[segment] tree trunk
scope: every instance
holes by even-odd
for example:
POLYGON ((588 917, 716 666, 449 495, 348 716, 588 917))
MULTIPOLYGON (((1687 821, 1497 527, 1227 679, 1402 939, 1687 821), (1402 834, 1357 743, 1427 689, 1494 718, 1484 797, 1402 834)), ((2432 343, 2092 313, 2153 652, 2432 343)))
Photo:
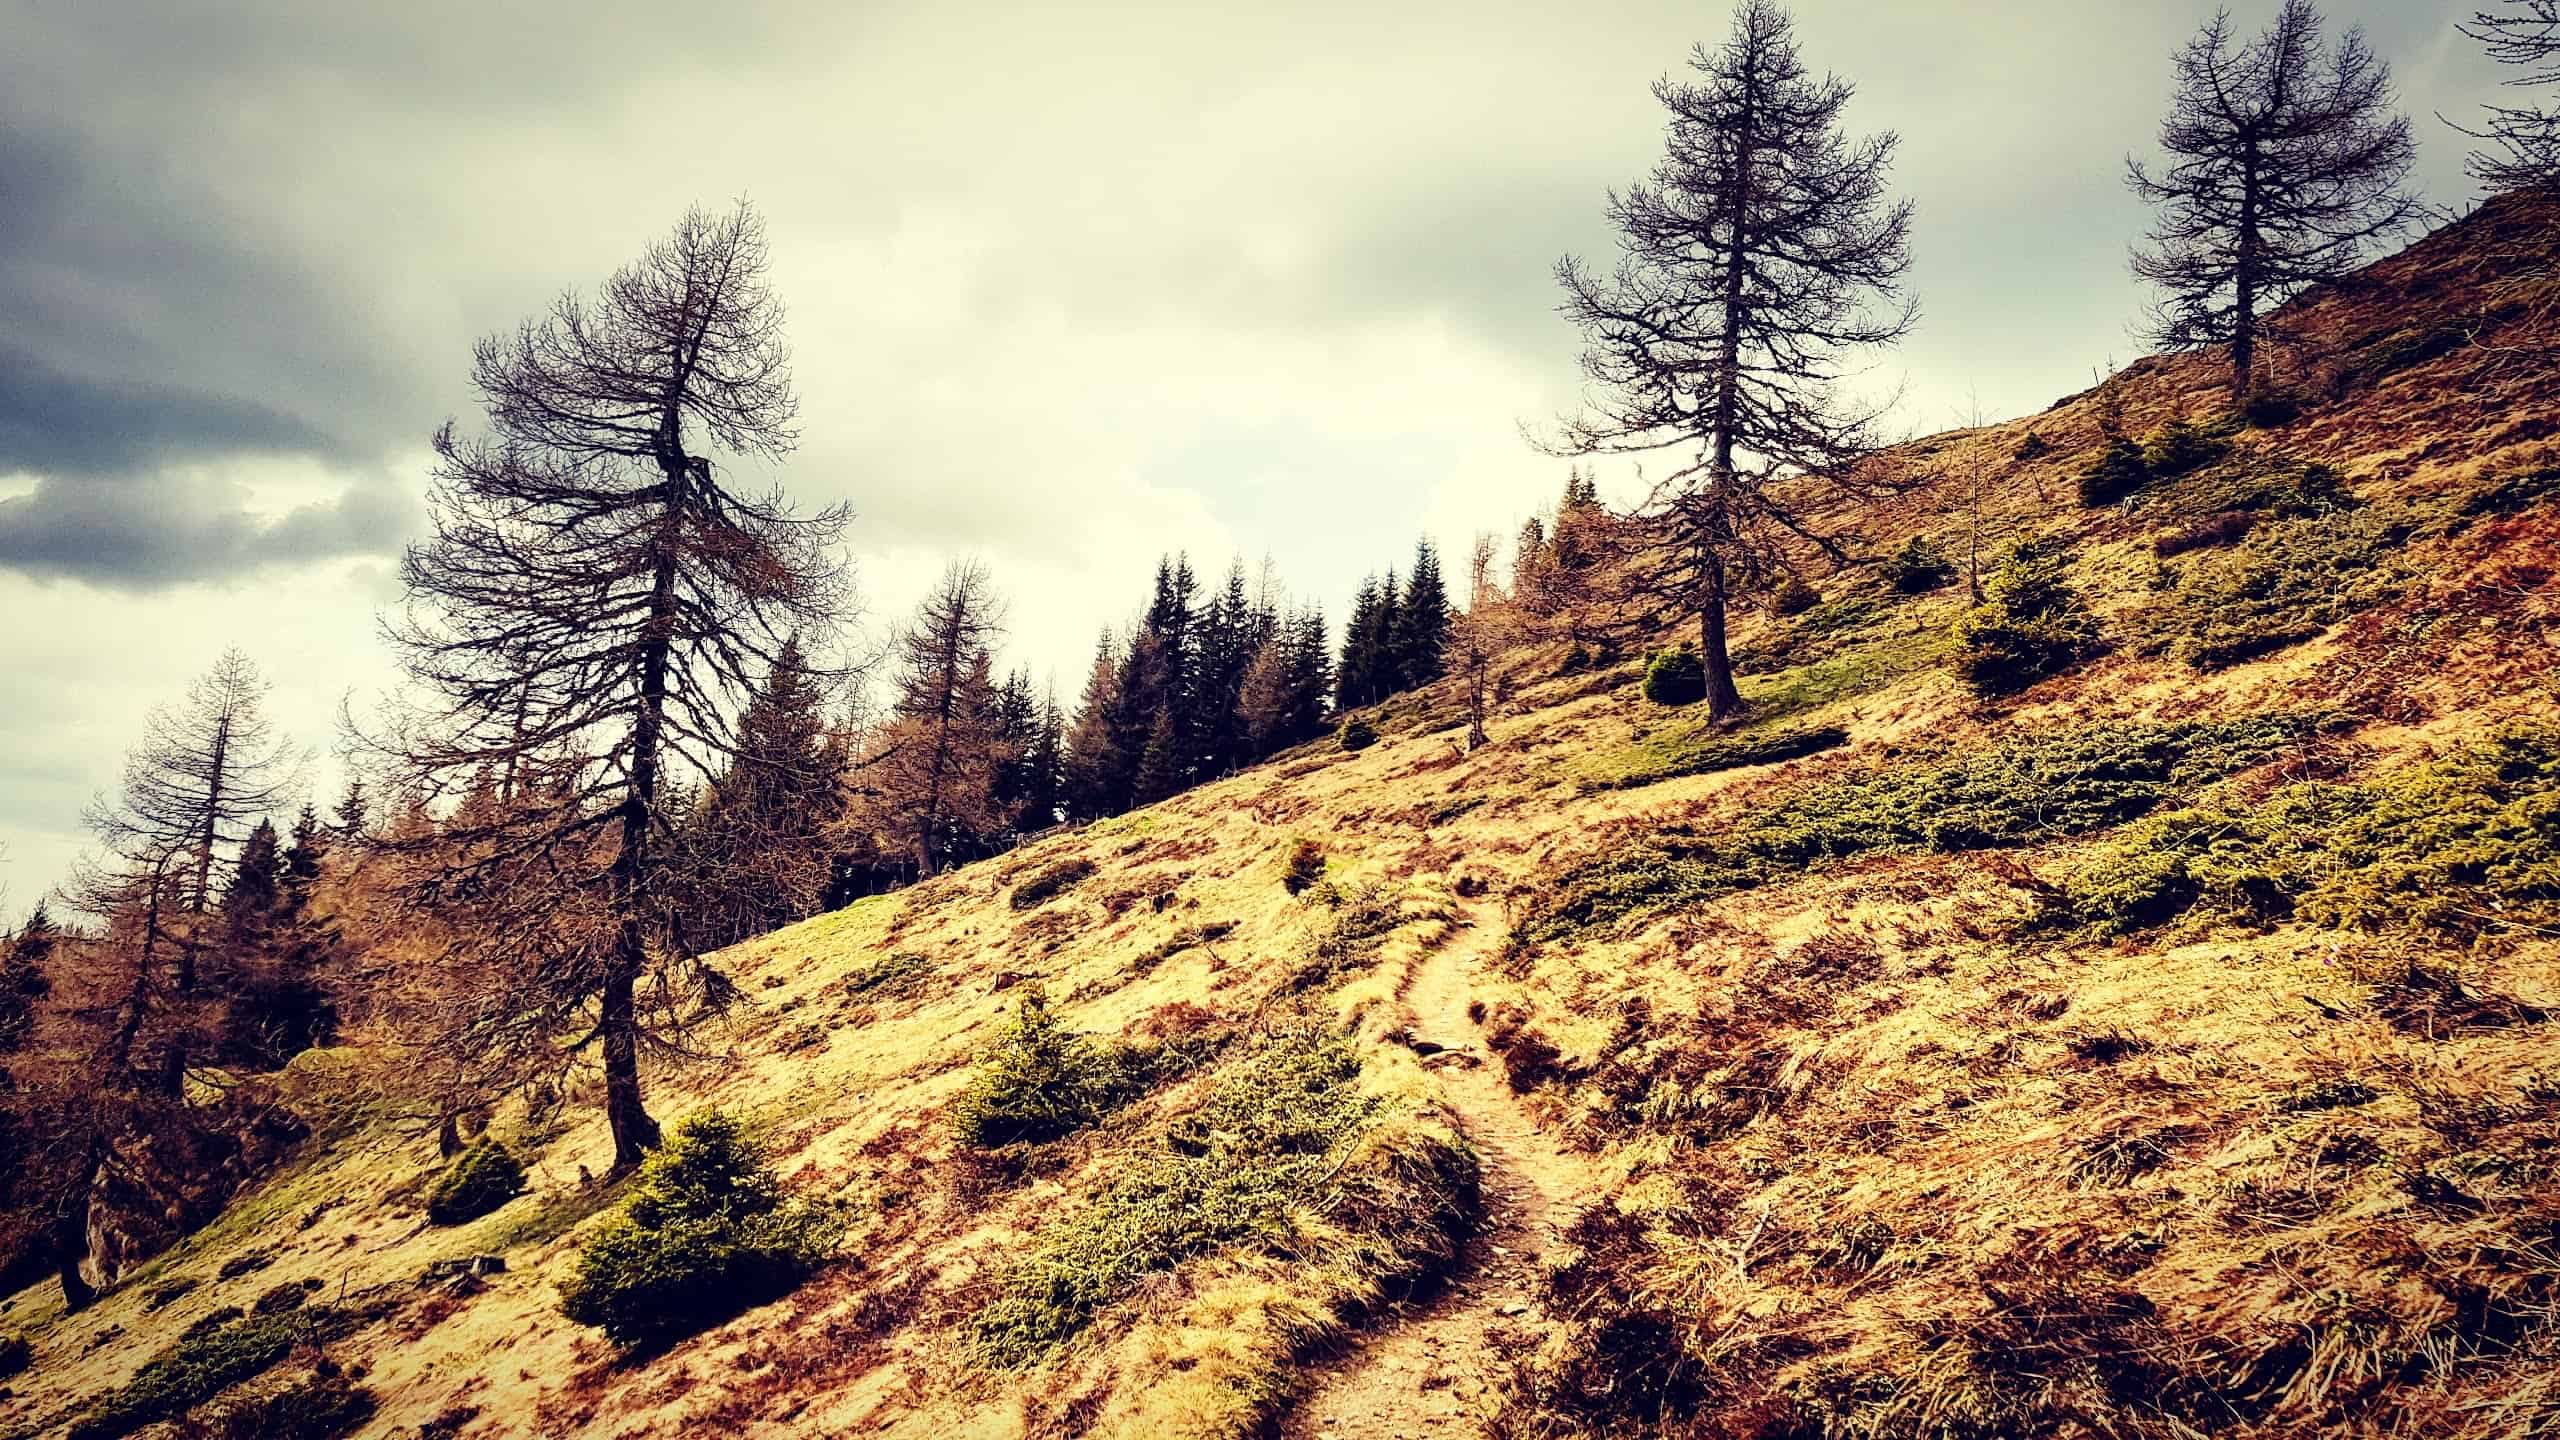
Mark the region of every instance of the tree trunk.
POLYGON ((88 1209, 95 1178, 105 1151, 103 1131, 94 1130, 75 1173, 76 1179, 56 1202, 52 1226, 51 1244, 55 1254, 56 1273, 66 1313, 79 1312, 95 1300, 97 1291, 80 1272, 88 1250, 88 1209))
POLYGON ((2251 384, 2256 344, 2255 307, 2260 280, 2258 273, 2258 224, 2259 182, 2254 146, 2243 156, 2240 204, 2234 260, 2234 289, 2233 336, 2230 349, 2232 401, 2245 405, 2251 384))
POLYGON ((438 1146, 440 1157, 450 1160, 460 1154, 464 1147, 459 1129, 458 1114, 448 1111, 442 1118, 438 1133, 438 1146))
POLYGON ((1704 580, 1699 611, 1701 656, 1710 723, 1722 724, 1738 716, 1745 706, 1736 686, 1727 641, 1726 596, 1722 561, 1710 551, 1703 562, 1704 580))
POLYGON ((637 980, 647 965, 647 938, 643 920, 653 813, 657 790, 672 634, 677 621, 675 528, 683 502, 684 469, 681 454, 660 459, 667 487, 667 533, 658 543, 650 612, 642 648, 639 702, 634 721, 630 788, 624 801, 619 847, 611 874, 617 930, 599 992, 598 1034, 606 1089, 607 1116, 615 1144, 613 1174, 634 1168, 661 1137, 658 1125, 645 1108, 638 1066, 637 980))

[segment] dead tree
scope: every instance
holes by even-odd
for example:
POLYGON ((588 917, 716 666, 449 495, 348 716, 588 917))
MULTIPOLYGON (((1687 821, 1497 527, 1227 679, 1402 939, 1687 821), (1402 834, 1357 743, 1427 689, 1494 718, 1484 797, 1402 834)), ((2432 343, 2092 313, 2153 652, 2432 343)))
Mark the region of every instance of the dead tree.
POLYGON ((2298 292, 2349 273, 2373 243, 2406 227, 2420 215, 2420 201, 2402 186, 2414 154, 2408 121, 2394 112, 2389 69, 2351 28, 2332 49, 2322 43, 2322 16, 2309 0, 2286 0, 2268 31, 2246 43, 2235 41, 2228 13, 2219 13, 2172 59, 2177 87, 2157 140, 2170 159, 2165 170, 2128 158, 2128 184, 2159 212, 2148 238, 2131 252, 2132 273, 2165 292, 2151 310, 2147 334, 2168 350, 2228 345, 2233 400, 2248 398, 2265 315, 2298 292))
POLYGON ((405 554, 406 605, 385 627, 415 687, 409 704, 371 738, 428 804, 444 804, 510 775, 500 802, 412 847, 409 896, 422 904, 479 907, 472 923, 452 926, 466 966, 508 976, 509 987, 459 1016, 452 1042, 490 1055, 538 1056, 565 1033, 564 1056, 599 1054, 618 1169, 635 1165, 658 1134, 643 1102, 638 1060, 644 1046, 676 1046, 684 1019, 722 988, 671 936, 656 850, 677 819, 667 803, 671 778, 716 775, 735 755, 734 715, 793 634, 825 635, 843 619, 851 592, 834 544, 848 516, 842 506, 801 517, 779 493, 747 493, 722 472, 728 458, 779 460, 796 442, 781 306, 766 285, 763 224, 744 203, 722 214, 696 210, 589 299, 564 294, 545 317, 478 345, 472 377, 488 416, 485 439, 440 430, 433 537, 405 554))
POLYGON ((1839 554, 1810 516, 1820 492, 1847 493, 1853 461, 1873 449, 1880 408, 1854 405, 1838 393, 1851 356, 1902 337, 1917 315, 1899 289, 1908 265, 1909 202, 1888 199, 1885 180, 1897 139, 1890 131, 1852 142, 1839 129, 1853 87, 1834 77, 1815 78, 1801 63, 1788 14, 1769 0, 1744 0, 1725 43, 1693 51, 1694 83, 1662 79, 1654 92, 1670 114, 1666 153, 1649 182, 1610 197, 1623 255, 1606 278, 1568 257, 1557 265, 1566 314, 1584 333, 1583 369, 1595 392, 1583 413, 1566 421, 1550 448, 1573 457, 1673 451, 1680 456, 1639 511, 1639 589, 1696 617, 1711 716, 1723 721, 1741 710, 1726 641, 1727 611, 1733 600, 1769 590, 1807 544, 1839 554))
MULTIPOLYGON (((2466 170, 2494 192, 2560 187, 2560 109, 2547 105, 2489 105, 2482 130, 2458 129, 2475 139, 2489 141, 2489 148, 2475 150, 2467 157, 2466 170)), ((2457 29, 2482 44, 2492 59, 2518 71, 2503 82, 2510 87, 2528 88, 2560 85, 2560 0, 2502 0, 2497 9, 2480 11, 2457 29)))

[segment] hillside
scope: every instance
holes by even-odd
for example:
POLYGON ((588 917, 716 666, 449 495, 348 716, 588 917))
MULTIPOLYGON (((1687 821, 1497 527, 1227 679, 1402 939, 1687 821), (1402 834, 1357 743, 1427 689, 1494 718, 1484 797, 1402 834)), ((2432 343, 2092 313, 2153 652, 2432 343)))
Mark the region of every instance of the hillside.
POLYGON ((425 1223, 436 1149, 378 1114, 347 1051, 305 1054, 288 1077, 316 1132, 290 1167, 74 1318, 42 1287, 8 1302, 34 1361, 0 1408, 0 1435, 58 1435, 206 1318, 298 1284, 313 1336, 197 1415, 338 1366, 379 1398, 364 1436, 1085 1435, 1691 1434, 1729 1436, 2548 1434, 2560 1396, 2560 456, 2554 279, 2502 280, 2560 243, 2560 214, 2508 201, 2294 306, 2296 405, 2224 426, 2215 357, 2152 358, 2037 415, 1908 442, 1875 462, 1903 488, 1811 609, 1742 626, 1747 723, 1728 734, 1641 698, 1634 658, 1568 671, 1561 642, 1512 653, 1489 745, 1469 753, 1451 686, 1390 702, 1366 750, 1323 743, 1173 799, 755 940, 722 957, 744 994, 722 1056, 652 1077, 665 1119, 719 1106, 767 1136, 795 1190, 843 1207, 839 1255, 800 1289, 692 1340, 630 1360, 558 1311, 558 1286, 607 1207, 610 1144, 591 1106, 495 1119, 532 1192, 465 1226, 425 1223), (1955 675, 1963 580, 1903 594, 1877 563, 1915 534, 1959 555, 1977 527, 1991 542, 2037 534, 2094 616, 2100 645, 2078 665, 1993 702, 1955 675), (1072 1029, 1114 1039, 1132 1084, 1098 1123, 1042 1144, 964 1145, 953 1110, 1032 993, 1072 1029), (2122 498, 2084 505, 2079 479, 2110 438, 2194 424, 2122 498))

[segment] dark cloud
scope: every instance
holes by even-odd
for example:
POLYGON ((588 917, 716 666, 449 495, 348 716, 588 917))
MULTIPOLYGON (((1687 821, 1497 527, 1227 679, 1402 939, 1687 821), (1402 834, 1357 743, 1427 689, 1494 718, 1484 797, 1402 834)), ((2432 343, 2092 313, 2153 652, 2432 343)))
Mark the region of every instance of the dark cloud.
POLYGON ((0 567, 41 579, 70 579, 123 590, 145 591, 356 555, 382 554, 396 547, 417 519, 415 502, 396 484, 373 480, 272 515, 253 509, 239 488, 199 473, 127 479, 92 476, 45 478, 30 493, 0 501, 0 567))
POLYGON ((136 379, 90 379, 52 371, 38 354, 0 342, 0 474, 15 471, 50 477, 114 475, 170 462, 218 458, 244 453, 329 454, 340 447, 311 423, 253 400, 187 390, 136 379))

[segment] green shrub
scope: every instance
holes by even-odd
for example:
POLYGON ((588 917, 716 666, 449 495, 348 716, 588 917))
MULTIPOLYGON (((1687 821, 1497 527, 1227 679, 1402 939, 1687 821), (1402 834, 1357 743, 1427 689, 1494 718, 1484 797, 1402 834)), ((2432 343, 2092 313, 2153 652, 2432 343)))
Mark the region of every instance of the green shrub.
POLYGON ((2414 927, 2467 937, 2504 926, 2549 927, 2560 922, 2560 731, 2545 727, 2510 729, 2446 758, 2411 766, 2356 784, 2307 782, 2285 787, 2250 805, 2231 800, 2149 818, 2091 857, 2063 887, 2068 915, 2103 933, 2131 933, 2192 914, 2270 922, 2294 916, 2313 924, 2372 930, 2414 927))
POLYGON ((1706 727, 1675 736, 1651 738, 1629 747, 1629 754, 1610 757, 1617 765, 1599 774, 1586 774, 1577 787, 1585 793, 1614 789, 1633 789, 1671 779, 1790 760, 1846 744, 1848 733, 1837 725, 1729 733, 1706 727))
POLYGON ((1687 645, 1657 653, 1646 664, 1641 691, 1646 699, 1658 705, 1683 706, 1696 703, 1704 698, 1706 690, 1704 666, 1700 656, 1687 645))
POLYGON ((2077 478, 2078 493, 2083 506, 2112 505, 2136 492, 2150 480, 2141 448, 2120 437, 2112 440, 2084 465, 2077 478))
POLYGON ((1283 867, 1282 882, 1285 891, 1293 896, 1301 894, 1322 878, 1326 867, 1325 855, 1314 840, 1302 836, 1293 843, 1283 867))
POLYGON ((1025 990, 1014 1019, 1001 1028, 979 1059, 971 1080, 955 1105, 954 1129, 963 1143, 982 1148, 1046 1142, 1092 1125, 1124 1104, 1143 1088, 1147 1076, 1132 1051, 1068 1030, 1049 1007, 1044 993, 1036 985, 1025 990))
POLYGON ((526 1184, 521 1164, 495 1139, 484 1137, 467 1148, 448 1165, 431 1192, 425 1209, 430 1222, 443 1226, 459 1225, 486 1215, 522 1193, 526 1184))
POLYGON ((1285 1246, 1294 1234, 1293 1210, 1339 1188, 1337 1152, 1380 1114, 1379 1102, 1359 1092, 1357 1051, 1347 1040, 1288 1035, 1232 1065, 1199 1109, 1168 1127, 1164 1153, 1128 1166, 1084 1208, 1043 1227, 971 1326, 981 1359, 1000 1366, 1025 1365, 1084 1328, 1098 1309, 1130 1292, 1145 1276, 1171 1269, 1187 1258, 1238 1244, 1285 1246))
POLYGON ((734 1118, 715 1109, 690 1116, 647 1161, 619 1212, 603 1221, 581 1248, 575 1273, 562 1285, 562 1312, 575 1322, 596 1326, 625 1349, 657 1346, 700 1331, 787 1293, 825 1260, 839 1236, 834 1216, 787 1200, 764 1147, 734 1118))
POLYGON ((2026 540, 2006 547, 1984 586, 1984 602, 1965 611, 1954 623, 1958 674, 1975 693, 1988 697, 2012 694, 2068 667, 2089 652, 2095 640, 2095 622, 2064 577, 2064 556, 2051 545, 2026 540))
POLYGON ((1090 860, 1079 857, 1061 861, 1029 876, 1014 889, 1009 901, 1011 908, 1018 911, 1035 908, 1093 875, 1097 869, 1090 860))
POLYGON ((2224 775, 2271 759, 2329 721, 2318 715, 2269 715, 2222 723, 2108 726, 2014 741, 1931 766, 1892 769, 1815 785, 1726 832, 1666 840, 1598 858, 1570 870, 1517 926, 1515 944, 1560 939, 1631 914, 1658 912, 1783 880, 1818 864, 1876 852, 1951 851, 2011 847, 2088 832, 2133 820, 2224 775))
POLYGON ((2202 562, 2183 578, 2169 625, 2175 653, 2198 669, 2218 669, 2310 639, 2383 595, 2406 575, 2401 552, 2412 526, 2400 512, 2370 509, 2310 515, 2255 527, 2237 547, 2202 562))
POLYGON ((2299 417, 2304 408, 2304 397, 2296 391, 2262 381, 2250 390, 2239 411, 2240 418, 2248 425, 2263 428, 2280 427, 2299 417))
POLYGON ((1915 534, 1882 562, 1881 573, 1888 585, 1898 593, 1917 594, 1937 588, 1953 577, 1953 567, 1937 547, 1926 536, 1915 534))
POLYGON ((1771 605, 1776 614, 1783 616, 1799 615, 1821 603, 1822 599, 1819 593, 1798 577, 1789 576, 1771 597, 1771 605))
POLYGON ((31 1364, 32 1350, 30 1342, 21 1334, 11 1334, 6 1336, 0 1336, 0 1378, 13 1377, 27 1370, 31 1364))
POLYGON ((1354 718, 1345 722, 1339 729, 1338 738, 1340 748, 1348 753, 1367 749, 1379 739, 1376 730, 1365 718, 1354 718))
POLYGON ((377 1411, 375 1396, 342 1376, 315 1376, 283 1390, 227 1409, 219 1418, 214 1431, 219 1440, 337 1440, 361 1427, 377 1411))
POLYGON ((2433 360, 2472 343, 2470 329, 2460 323, 2446 322, 2433 325, 2408 327, 2393 331, 2357 352, 2355 367, 2357 374, 2368 379, 2378 379, 2433 360))
POLYGON ((175 1418, 231 1386, 264 1372, 288 1355, 304 1333, 326 1334, 334 1317, 316 1306, 284 1313, 244 1317, 235 1310, 212 1324, 198 1323, 147 1362, 122 1386, 106 1395, 69 1427, 69 1440, 117 1440, 147 1426, 175 1418))
POLYGON ((2166 479, 2181 476, 2223 459, 2232 449, 2228 441, 2199 429, 2182 420, 2173 420, 2156 429, 2145 438, 2141 450, 2142 466, 2151 479, 2166 479))

